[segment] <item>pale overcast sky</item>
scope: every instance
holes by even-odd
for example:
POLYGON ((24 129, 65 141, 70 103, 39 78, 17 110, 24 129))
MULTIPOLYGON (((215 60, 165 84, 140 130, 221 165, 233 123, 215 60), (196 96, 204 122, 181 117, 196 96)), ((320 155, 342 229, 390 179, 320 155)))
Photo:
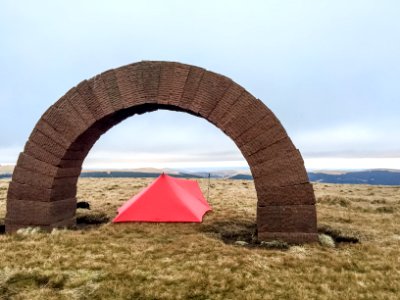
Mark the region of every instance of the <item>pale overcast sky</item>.
MULTIPOLYGON (((0 1, 0 164, 14 163, 33 127, 44 111, 74 85, 105 70, 142 60, 160 60, 177 61, 203 67, 229 77, 260 99, 276 114, 303 155, 308 169, 365 168, 400 168, 400 1, 337 0, 271 1, 98 1, 0 1)), ((125 168, 150 166, 184 168, 209 167, 221 168, 246 166, 244 159, 233 142, 220 131, 204 120, 182 113, 160 111, 130 118, 105 134, 94 147, 85 163, 85 167, 92 168, 116 167, 125 168)))

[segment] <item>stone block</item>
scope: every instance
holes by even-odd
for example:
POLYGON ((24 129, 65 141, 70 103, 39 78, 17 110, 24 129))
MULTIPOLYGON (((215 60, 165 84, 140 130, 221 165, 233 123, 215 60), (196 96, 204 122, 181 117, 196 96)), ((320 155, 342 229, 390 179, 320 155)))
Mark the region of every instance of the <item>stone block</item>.
POLYGON ((244 110, 247 113, 243 114, 240 114, 233 118, 228 122, 224 126, 224 131, 235 141, 240 140, 242 135, 244 135, 246 131, 250 130, 252 128, 257 127, 259 123, 268 112, 265 108, 265 106, 262 101, 256 99, 249 103, 244 110))
POLYGON ((146 103, 156 103, 158 94, 159 81, 160 77, 161 67, 162 64, 160 62, 144 61, 141 63, 143 64, 142 69, 142 76, 143 88, 145 95, 146 99, 146 103))
POLYGON ((79 177, 81 173, 82 169, 80 165, 79 167, 67 168, 61 168, 63 167, 58 168, 57 172, 55 176, 57 178, 75 177, 79 177))
POLYGON ((82 150, 68 150, 63 157, 64 160, 81 160, 85 159, 88 153, 88 150, 84 149, 82 150))
POLYGON ((208 120, 219 128, 222 129, 223 124, 225 123, 224 120, 225 115, 227 115, 230 110, 243 94, 247 93, 247 91, 236 83, 232 82, 232 83, 228 88, 213 110, 210 111, 207 117, 208 120))
POLYGON ((56 166, 54 166, 46 162, 41 161, 25 153, 21 153, 18 160, 17 165, 22 168, 48 176, 53 176, 57 178, 70 177, 79 176, 81 172, 81 167, 73 168, 63 168, 56 166))
POLYGON ((305 183, 309 182, 308 177, 300 154, 298 151, 294 151, 287 155, 279 157, 275 159, 255 166, 251 166, 251 170, 255 181, 256 189, 263 189, 269 186, 285 186, 298 184, 305 183))
POLYGON ((256 98, 247 92, 243 92, 237 100, 230 108, 217 122, 217 126, 223 130, 225 132, 227 132, 227 124, 232 120, 238 117, 243 114, 244 111, 258 101, 256 98))
POLYGON ((75 176, 71 177, 66 177, 54 178, 54 179, 53 183, 52 188, 56 188, 66 186, 75 186, 77 183, 79 178, 78 176, 75 176))
POLYGON ((317 233, 316 214, 316 209, 314 205, 292 205, 284 206, 280 205, 278 206, 269 206, 257 207, 257 225, 259 232, 271 232, 294 233, 317 233))
POLYGON ((7 199, 12 200, 24 200, 28 199, 38 201, 46 202, 55 201, 72 198, 76 197, 77 188, 76 184, 74 185, 59 185, 55 187, 49 188, 42 187, 38 186, 34 186, 29 184, 24 183, 20 183, 14 180, 10 183, 7 196, 7 199))
MULTIPOLYGON (((87 125, 85 121, 78 111, 75 108, 69 100, 68 93, 65 95, 58 101, 54 105, 54 107, 58 109, 69 123, 69 125, 73 125, 73 127, 77 129, 79 133, 80 132, 85 129, 87 125)), ((56 129, 51 122, 49 125, 56 129)))
POLYGON ((117 78, 115 70, 109 70, 93 78, 89 82, 93 92, 104 112, 108 115, 125 108, 119 89, 117 78))
POLYGON ((93 93, 98 105, 100 106, 103 113, 103 114, 102 118, 115 112, 115 110, 111 103, 104 83, 101 77, 101 75, 98 75, 88 80, 88 84, 92 93, 93 93))
POLYGON ((41 174, 31 170, 25 169, 18 165, 17 165, 14 170, 13 172, 12 181, 16 181, 20 183, 24 183, 40 187, 51 188, 55 180, 53 176, 41 174))
POLYGON ((25 153, 20 153, 17 163, 18 166, 22 168, 34 171, 45 175, 52 176, 56 176, 58 169, 58 167, 43 161, 37 159, 25 153))
POLYGON ((146 103, 146 97, 143 84, 142 75, 141 63, 134 63, 114 70, 117 81, 117 83, 123 104, 127 108, 145 103, 146 103))
POLYGON ((248 163, 253 166, 259 165, 267 161, 275 159, 276 157, 289 155, 292 152, 296 150, 296 149, 292 142, 288 136, 284 137, 286 138, 281 139, 265 148, 263 148, 256 152, 251 151, 250 150, 251 154, 245 157, 248 163))
POLYGON ((18 165, 17 165, 14 170, 13 174, 12 181, 16 181, 20 183, 23 183, 39 187, 50 188, 58 185, 67 184, 76 184, 78 178, 77 176, 69 177, 56 177, 51 175, 47 175, 39 173, 37 171, 25 169, 18 165))
POLYGON ((66 149, 70 146, 72 141, 68 140, 63 134, 57 131, 51 126, 43 119, 40 119, 40 120, 36 125, 34 129, 31 134, 31 136, 35 134, 38 131, 42 133, 46 136, 55 141, 64 148, 66 149))
POLYGON ((84 102, 91 114, 96 120, 100 120, 101 119, 108 114, 106 113, 108 112, 104 112, 103 109, 95 95, 90 85, 88 80, 83 81, 77 85, 76 89, 81 99, 85 101, 84 102))
POLYGON ((25 144, 24 153, 25 153, 41 161, 46 162, 50 164, 55 166, 59 165, 61 159, 53 154, 45 150, 41 147, 32 141, 28 140, 29 141, 25 144))
POLYGON ((78 136, 86 129, 86 125, 78 114, 72 115, 70 114, 64 109, 59 108, 55 106, 51 106, 42 117, 49 125, 65 137, 69 141, 73 141, 78 136))
POLYGON ((11 221, 13 223, 31 225, 47 225, 71 218, 75 216, 76 206, 76 199, 70 199, 48 202, 25 200, 11 200, 7 201, 7 212, 6 219, 11 221))
POLYGON ((51 201, 51 195, 52 189, 50 188, 39 187, 24 183, 20 183, 15 180, 12 180, 9 185, 7 197, 8 201, 14 200, 33 199, 40 201, 46 202, 51 201))
MULTIPOLYGON (((284 128, 277 125, 263 131, 260 129, 258 133, 255 138, 251 140, 246 143, 237 145, 241 150, 241 151, 247 155, 251 155, 261 150, 270 146, 287 137, 287 134, 284 128)), ((243 142, 245 138, 243 134, 239 140, 243 142)))
POLYGON ((314 205, 316 201, 315 200, 314 191, 312 185, 309 183, 304 183, 302 184, 292 185, 283 187, 277 186, 266 186, 262 189, 258 188, 257 192, 258 202, 258 206, 262 207, 265 206, 294 205, 314 205))
POLYGON ((113 107, 114 111, 118 111, 124 108, 125 107, 120 93, 116 74, 115 70, 110 70, 101 74, 100 77, 103 81, 103 85, 107 94, 109 101, 113 107))
POLYGON ((81 151, 88 152, 88 149, 92 149, 91 148, 100 137, 100 136, 106 132, 106 129, 102 128, 101 129, 94 125, 88 129, 74 141, 69 148, 67 152, 81 151))
POLYGON ((183 109, 189 110, 191 106, 191 102, 192 102, 195 96, 200 85, 201 80, 206 70, 201 68, 191 66, 189 71, 183 92, 183 93, 178 106, 183 109))
POLYGON ((62 168, 81 168, 84 160, 85 159, 71 160, 61 159, 59 165, 62 168))
POLYGON ((91 126, 96 120, 92 113, 88 107, 85 100, 77 90, 75 86, 64 96, 66 101, 70 103, 80 116, 82 120, 83 120, 87 127, 91 126))
POLYGON ((180 101, 182 97, 186 81, 190 70, 190 66, 178 63, 172 63, 168 63, 162 64, 161 68, 159 86, 157 100, 158 104, 175 105, 179 105, 180 101))
POLYGON ((62 158, 65 154, 67 150, 64 146, 60 144, 40 131, 36 129, 34 129, 34 130, 28 139, 37 145, 40 145, 41 148, 57 157, 62 158))
POLYGON ((256 126, 251 127, 242 134, 238 143, 239 147, 250 143, 248 148, 252 147, 251 141, 257 144, 261 144, 265 147, 277 141, 281 137, 283 137, 287 135, 285 130, 279 121, 273 113, 266 107, 264 108, 265 113, 262 119, 258 122, 256 126))
POLYGON ((193 100, 191 103, 190 108, 191 111, 199 114, 203 117, 207 117, 214 108, 230 86, 232 85, 232 81, 225 77, 215 73, 208 71, 206 71, 203 76, 193 100))

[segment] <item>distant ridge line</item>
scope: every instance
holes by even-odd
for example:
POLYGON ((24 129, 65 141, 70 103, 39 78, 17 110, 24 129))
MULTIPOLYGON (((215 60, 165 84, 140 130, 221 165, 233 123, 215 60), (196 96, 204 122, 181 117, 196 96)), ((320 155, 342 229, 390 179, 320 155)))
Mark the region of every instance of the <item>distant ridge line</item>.
MULTIPOLYGON (((80 175, 81 178, 154 178, 158 177, 162 173, 152 172, 143 172, 123 171, 85 171, 87 172, 82 172, 80 175)), ((191 177, 192 178, 202 178, 201 176, 193 174, 185 173, 175 173, 169 174, 171 173, 167 174, 172 177, 183 178, 191 177)))
MULTIPOLYGON (((396 186, 400 185, 400 170, 389 170, 378 169, 374 170, 354 171, 318 171, 308 172, 308 176, 311 182, 341 184, 358 184, 381 185, 391 185, 396 186)), ((187 172, 172 170, 164 170, 171 176, 181 178, 207 178, 209 173, 211 174, 211 178, 218 179, 247 180, 253 180, 252 175, 245 172, 241 173, 233 170, 232 171, 196 172, 187 172)), ((110 171, 105 171, 84 170, 80 175, 81 178, 157 178, 163 171, 163 170, 151 172, 137 171, 120 171, 116 170, 110 171)), ((8 179, 12 177, 12 172, 5 172, 0 174, 0 179, 8 179)))

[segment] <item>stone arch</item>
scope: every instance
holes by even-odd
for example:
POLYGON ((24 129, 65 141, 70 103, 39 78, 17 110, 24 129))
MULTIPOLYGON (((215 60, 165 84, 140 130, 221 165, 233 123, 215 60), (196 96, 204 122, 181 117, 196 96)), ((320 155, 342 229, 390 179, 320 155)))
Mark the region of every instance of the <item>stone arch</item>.
POLYGON ((264 240, 279 239, 291 242, 305 242, 317 240, 315 198, 312 186, 309 181, 300 152, 295 147, 278 119, 263 103, 229 78, 198 67, 173 62, 143 61, 107 71, 82 82, 70 90, 45 112, 36 125, 19 157, 9 188, 7 197, 6 232, 12 232, 22 227, 39 226, 47 229, 75 224, 77 182, 84 159, 94 144, 102 134, 115 125, 133 115, 163 109, 182 111, 204 118, 219 128, 234 141, 249 164, 254 180, 258 199, 257 208, 257 225, 259 238, 264 240))

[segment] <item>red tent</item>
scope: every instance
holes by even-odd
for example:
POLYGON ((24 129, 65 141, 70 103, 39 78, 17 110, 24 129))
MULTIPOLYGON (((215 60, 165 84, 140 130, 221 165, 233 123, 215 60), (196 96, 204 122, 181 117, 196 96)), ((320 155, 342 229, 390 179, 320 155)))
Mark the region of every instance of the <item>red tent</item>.
POLYGON ((201 222, 204 214, 211 209, 203 195, 196 181, 175 178, 162 174, 147 187, 128 201, 118 209, 118 215, 114 218, 113 222, 130 222, 134 221, 151 222, 201 222))

